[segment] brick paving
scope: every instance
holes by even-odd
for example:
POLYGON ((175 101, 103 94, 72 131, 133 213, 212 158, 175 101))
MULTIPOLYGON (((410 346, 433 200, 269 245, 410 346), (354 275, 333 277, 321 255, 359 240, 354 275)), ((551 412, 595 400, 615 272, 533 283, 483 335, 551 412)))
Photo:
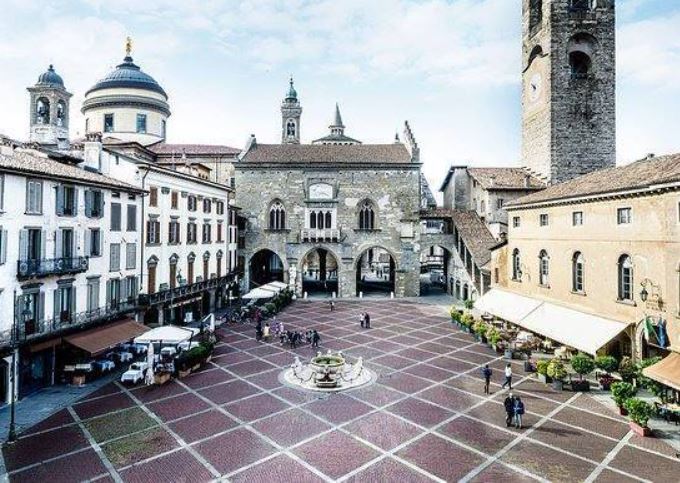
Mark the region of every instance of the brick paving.
POLYGON ((514 362, 514 393, 523 396, 527 409, 522 430, 506 427, 502 401, 508 391, 501 390, 503 359, 451 325, 443 308, 412 301, 338 301, 332 314, 325 302, 297 302, 277 317, 290 329, 316 328, 322 335, 322 349, 343 350, 349 357, 360 357, 379 377, 373 385, 338 394, 305 393, 281 384, 278 375, 298 355, 303 361, 314 354, 306 345, 293 351, 276 343, 255 342, 253 328, 246 325, 218 328, 220 339, 213 361, 197 373, 161 387, 125 387, 113 382, 25 431, 16 444, 2 448, 10 481, 209 481, 217 479, 250 482, 296 482, 469 481, 475 482, 576 481, 678 481, 680 463, 673 449, 660 439, 632 437, 625 420, 587 394, 558 393, 524 373, 520 362, 514 362), (490 396, 483 395, 480 366, 488 362, 494 370, 490 396), (373 329, 362 330, 357 322, 360 310, 370 312, 373 329))

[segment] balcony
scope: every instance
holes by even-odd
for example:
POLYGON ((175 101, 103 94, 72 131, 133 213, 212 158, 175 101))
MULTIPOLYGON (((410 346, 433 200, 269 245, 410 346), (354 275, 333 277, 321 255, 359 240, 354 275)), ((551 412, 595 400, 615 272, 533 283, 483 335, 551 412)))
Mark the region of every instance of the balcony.
POLYGON ((300 235, 300 242, 304 243, 306 242, 310 242, 314 243, 319 242, 340 242, 340 229, 302 229, 300 235))
MULTIPOLYGON (((116 319, 135 310, 137 306, 135 298, 116 302, 106 306, 91 310, 75 313, 65 311, 53 318, 46 318, 42 320, 31 319, 24 321, 17 314, 16 329, 16 340, 18 344, 39 339, 45 336, 51 336, 75 329, 82 329, 116 319)), ((9 346, 11 341, 11 328, 0 333, 0 347, 9 346)))
POLYGON ((170 289, 161 290, 152 294, 144 295, 140 295, 140 305, 152 306, 178 300, 183 298, 201 293, 209 289, 224 287, 234 282, 234 289, 237 287, 236 280, 237 273, 232 273, 224 276, 196 282, 192 284, 183 285, 170 289))
POLYGON ((46 277, 46 276, 67 274, 84 272, 88 270, 89 266, 89 261, 88 257, 72 257, 70 258, 42 259, 35 259, 21 260, 17 262, 17 277, 20 279, 46 277))

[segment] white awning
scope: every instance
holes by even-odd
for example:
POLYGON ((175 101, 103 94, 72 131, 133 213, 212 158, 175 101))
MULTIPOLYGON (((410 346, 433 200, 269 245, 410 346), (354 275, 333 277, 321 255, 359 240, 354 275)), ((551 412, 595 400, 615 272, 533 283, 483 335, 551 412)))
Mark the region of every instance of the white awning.
POLYGON ((280 289, 281 291, 287 288, 288 288, 288 284, 279 281, 275 281, 267 284, 268 285, 280 289))
POLYGON ((589 354, 594 355, 600 349, 626 329, 628 324, 586 313, 546 302, 520 321, 518 325, 551 339, 589 354))
POLYGON ((168 344, 179 344, 180 342, 187 341, 200 332, 200 329, 195 328, 183 327, 169 325, 155 328, 148 331, 134 339, 134 342, 144 344, 161 341, 168 344))
POLYGON ((492 289, 480 298, 475 301, 475 308, 483 312, 487 312, 501 319, 517 324, 525 317, 539 306, 542 302, 538 300, 498 289, 492 289))
POLYGON ((628 327, 627 323, 605 318, 499 289, 493 289, 475 302, 475 307, 480 310, 489 312, 497 317, 515 324, 540 335, 589 354, 595 355, 597 351, 617 336, 628 327))
POLYGON ((263 289, 261 286, 252 290, 246 294, 241 298, 246 299, 266 299, 274 297, 275 293, 274 291, 270 290, 263 289))

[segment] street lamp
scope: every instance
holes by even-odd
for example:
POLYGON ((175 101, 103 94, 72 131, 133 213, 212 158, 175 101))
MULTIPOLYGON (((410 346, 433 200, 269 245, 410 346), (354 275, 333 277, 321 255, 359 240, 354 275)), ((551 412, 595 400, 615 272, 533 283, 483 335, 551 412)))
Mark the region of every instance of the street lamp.
POLYGON ((648 290, 647 292, 646 287, 643 286, 643 288, 640 294, 640 295, 642 302, 646 302, 648 298, 648 290))

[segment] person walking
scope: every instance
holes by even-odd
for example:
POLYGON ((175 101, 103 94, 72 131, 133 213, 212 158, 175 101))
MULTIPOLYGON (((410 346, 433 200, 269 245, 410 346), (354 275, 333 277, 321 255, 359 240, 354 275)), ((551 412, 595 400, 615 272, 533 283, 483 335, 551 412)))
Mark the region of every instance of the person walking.
POLYGON ((361 328, 364 328, 365 324, 365 320, 366 314, 363 312, 361 312, 360 317, 360 322, 361 328))
POLYGON ((265 342, 268 342, 270 338, 270 326, 268 322, 266 322, 264 327, 263 334, 263 338, 265 342))
POLYGON ((504 406, 506 413, 506 427, 510 427, 514 416, 514 398, 511 392, 504 400, 504 406))
POLYGON ((484 388, 484 394, 490 394, 490 380, 492 375, 492 371, 488 364, 486 364, 482 370, 482 373, 485 381, 484 388))
POLYGON ((259 341, 262 339, 263 331, 263 329, 261 323, 258 322, 256 326, 256 340, 259 341))
POLYGON ((312 340, 312 347, 319 348, 320 336, 316 330, 313 331, 312 340))
POLYGON ((522 429, 522 417, 525 411, 524 403, 518 395, 514 402, 514 409, 515 427, 518 429, 522 429))
POLYGON ((330 311, 332 312, 334 311, 335 307, 334 301, 331 300, 329 303, 330 307, 330 311))
POLYGON ((366 312, 365 315, 365 320, 364 324, 365 328, 370 328, 370 314, 366 312))
POLYGON ((502 386, 502 390, 507 385, 511 391, 512 389, 512 368, 510 363, 507 363, 506 367, 505 368, 505 381, 502 386))

